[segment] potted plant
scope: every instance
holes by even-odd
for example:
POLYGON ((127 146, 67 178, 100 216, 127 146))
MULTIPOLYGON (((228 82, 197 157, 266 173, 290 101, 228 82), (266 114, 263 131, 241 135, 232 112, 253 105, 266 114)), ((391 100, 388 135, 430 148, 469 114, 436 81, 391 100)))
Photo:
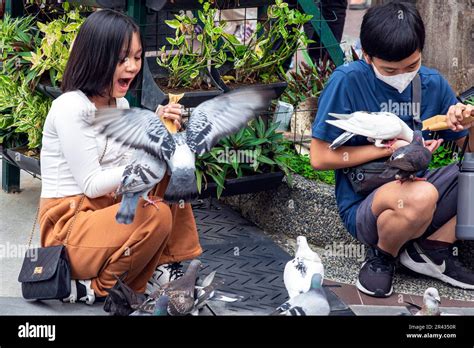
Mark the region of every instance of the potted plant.
POLYGON ((278 96, 283 92, 287 85, 284 77, 286 73, 285 66, 292 57, 300 45, 307 45, 310 41, 301 29, 305 23, 311 19, 310 15, 303 14, 296 9, 289 9, 288 4, 280 0, 276 0, 274 5, 268 7, 266 20, 262 23, 257 23, 256 31, 251 36, 248 42, 240 42, 234 35, 224 35, 228 49, 228 59, 230 63, 225 65, 219 70, 220 76, 219 83, 224 90, 236 88, 242 85, 249 85, 261 84, 267 88, 273 88, 278 96))
POLYGON ((280 184, 285 173, 291 181, 291 174, 286 163, 288 156, 282 134, 275 132, 278 125, 270 122, 267 126, 261 117, 251 122, 248 126, 237 133, 221 140, 211 151, 199 157, 196 162, 196 175, 199 191, 202 198, 213 196, 217 197, 255 192, 274 188, 280 184))
POLYGON ((20 73, 28 71, 29 66, 29 62, 25 60, 25 56, 29 51, 33 49, 38 41, 38 35, 34 33, 33 24, 33 17, 28 16, 19 18, 13 18, 7 13, 0 22, 0 61, 2 64, 2 74, 10 75, 12 79, 17 80, 20 73))
POLYGON ((35 51, 25 55, 25 59, 31 63, 30 73, 25 78, 29 82, 47 97, 54 99, 58 97, 61 93, 59 86, 69 57, 71 47, 79 29, 85 19, 76 11, 70 11, 59 18, 47 23, 36 22, 39 30, 43 36, 40 43, 35 51))
POLYGON ((41 144, 42 130, 49 109, 51 104, 50 100, 32 89, 21 74, 20 81, 13 81, 9 75, 2 75, 0 78, 0 127, 2 147, 8 158, 20 167, 34 173, 39 174, 39 149, 41 144))
POLYGON ((152 59, 146 59, 144 66, 144 71, 142 91, 142 105, 152 110, 159 104, 167 103, 168 93, 179 94, 184 93, 181 103, 187 106, 195 106, 206 100, 214 97, 222 93, 222 91, 209 73, 210 69, 223 64, 226 58, 224 52, 215 50, 215 44, 222 36, 224 24, 213 22, 217 10, 211 7, 209 2, 204 2, 202 10, 198 10, 198 17, 193 18, 185 14, 175 15, 175 19, 164 21, 167 25, 175 30, 175 37, 166 39, 172 47, 163 46, 159 52, 156 61, 152 59), (198 18, 202 22, 198 29, 198 18))

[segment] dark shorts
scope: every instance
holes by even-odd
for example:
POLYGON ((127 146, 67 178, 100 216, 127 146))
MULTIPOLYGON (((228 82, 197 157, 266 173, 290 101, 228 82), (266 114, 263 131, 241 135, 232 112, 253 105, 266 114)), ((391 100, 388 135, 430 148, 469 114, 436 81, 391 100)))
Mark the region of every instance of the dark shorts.
MULTIPOLYGON (((428 181, 435 186, 439 193, 439 197, 436 210, 431 223, 423 235, 425 237, 432 234, 457 214, 457 181, 459 170, 458 164, 452 164, 447 166, 427 171, 424 176, 428 181)), ((372 203, 377 189, 367 196, 358 207, 356 214, 356 225, 357 233, 356 238, 361 242, 368 245, 376 245, 378 241, 377 222, 377 218, 372 211, 372 203)))

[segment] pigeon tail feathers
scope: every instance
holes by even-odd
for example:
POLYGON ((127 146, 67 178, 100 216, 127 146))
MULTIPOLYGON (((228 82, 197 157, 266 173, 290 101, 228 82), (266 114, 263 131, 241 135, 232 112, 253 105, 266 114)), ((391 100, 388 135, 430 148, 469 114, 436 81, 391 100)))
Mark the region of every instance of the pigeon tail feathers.
POLYGON ((121 202, 120 207, 116 215, 116 221, 120 224, 129 224, 133 222, 137 206, 138 201, 141 194, 140 192, 136 193, 124 193, 123 198, 121 202))
POLYGON ((198 198, 199 193, 198 192, 196 179, 194 170, 189 168, 177 168, 172 174, 166 191, 164 196, 164 200, 171 203, 188 202, 198 198))

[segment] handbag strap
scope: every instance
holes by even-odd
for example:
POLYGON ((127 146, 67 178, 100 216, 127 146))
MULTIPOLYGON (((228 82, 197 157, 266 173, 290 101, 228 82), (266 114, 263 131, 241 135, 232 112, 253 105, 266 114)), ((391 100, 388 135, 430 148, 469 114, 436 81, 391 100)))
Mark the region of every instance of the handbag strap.
MULTIPOLYGON (((85 198, 85 194, 83 194, 80 201, 76 208, 73 219, 67 230, 66 238, 64 240, 64 244, 67 244, 69 236, 70 233, 77 217, 77 215, 82 204, 85 198)), ((29 237, 27 249, 29 249, 30 248, 35 229, 36 229, 37 221, 38 220, 40 207, 38 205, 32 229, 29 237)), ((105 155, 108 145, 108 138, 106 138, 106 141, 104 149, 99 160, 99 164, 102 164, 103 159, 105 155)))

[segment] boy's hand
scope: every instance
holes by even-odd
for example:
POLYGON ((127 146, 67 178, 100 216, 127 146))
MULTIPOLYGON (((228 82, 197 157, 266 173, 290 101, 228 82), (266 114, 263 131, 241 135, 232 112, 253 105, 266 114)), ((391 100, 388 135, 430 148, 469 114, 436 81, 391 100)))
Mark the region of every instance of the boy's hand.
POLYGON ((466 105, 461 103, 451 106, 448 111, 446 120, 449 128, 454 131, 457 132, 467 129, 473 126, 474 122, 471 122, 462 126, 461 121, 465 118, 474 117, 474 106, 470 105, 466 105))

